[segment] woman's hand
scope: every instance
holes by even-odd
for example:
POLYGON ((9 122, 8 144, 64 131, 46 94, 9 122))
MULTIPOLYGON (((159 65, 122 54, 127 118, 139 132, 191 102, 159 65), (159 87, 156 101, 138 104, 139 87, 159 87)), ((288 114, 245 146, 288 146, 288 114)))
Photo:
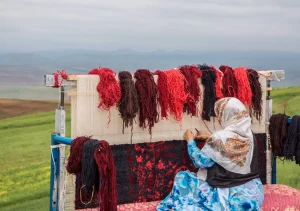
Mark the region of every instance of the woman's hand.
POLYGON ((184 133, 184 140, 189 141, 189 140, 193 140, 194 138, 194 133, 190 130, 189 129, 185 131, 187 132, 184 133))
POLYGON ((200 131, 196 134, 195 139, 206 140, 212 135, 204 131, 200 131))

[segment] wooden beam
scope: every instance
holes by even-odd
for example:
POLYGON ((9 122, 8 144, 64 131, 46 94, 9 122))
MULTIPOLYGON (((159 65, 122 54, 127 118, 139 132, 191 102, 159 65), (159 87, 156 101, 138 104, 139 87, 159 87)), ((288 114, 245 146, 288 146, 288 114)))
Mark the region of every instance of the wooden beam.
MULTIPOLYGON (((44 75, 44 85, 47 87, 53 87, 55 83, 55 80, 53 75, 44 75)), ((60 76, 58 76, 58 81, 60 84, 60 86, 73 86, 77 84, 76 81, 69 80, 65 80, 60 76)))
POLYGON ((266 91, 272 91, 272 87, 268 87, 267 86, 266 91))
POLYGON ((68 80, 75 81, 77 81, 77 75, 68 75, 68 80))

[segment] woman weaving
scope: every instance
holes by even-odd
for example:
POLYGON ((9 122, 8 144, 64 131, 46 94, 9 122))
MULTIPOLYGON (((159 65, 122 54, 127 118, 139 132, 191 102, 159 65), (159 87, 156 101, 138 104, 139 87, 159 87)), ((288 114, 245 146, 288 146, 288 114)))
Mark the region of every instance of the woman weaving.
POLYGON ((215 112, 222 129, 210 135, 202 131, 198 133, 195 138, 207 141, 201 151, 196 145, 192 131, 188 130, 185 133, 184 138, 188 143, 188 153, 195 166, 199 169, 197 174, 188 171, 180 172, 176 175, 171 193, 158 205, 157 210, 162 211, 168 210, 199 211, 205 210, 218 211, 259 210, 262 206, 264 198, 263 187, 258 175, 257 150, 255 137, 250 129, 251 125, 251 119, 244 105, 237 98, 222 98, 215 103, 215 112))

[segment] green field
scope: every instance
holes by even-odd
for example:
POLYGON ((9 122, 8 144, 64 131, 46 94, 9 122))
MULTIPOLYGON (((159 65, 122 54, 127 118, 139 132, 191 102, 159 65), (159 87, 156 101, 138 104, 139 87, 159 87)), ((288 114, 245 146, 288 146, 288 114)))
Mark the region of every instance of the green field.
MULTIPOLYGON (((0 121, 0 135, 1 139, 0 144, 1 151, 0 156, 0 211, 26 210, 35 211, 49 210, 49 189, 50 167, 50 135, 54 129, 54 112, 48 112, 32 115, 23 116, 16 118, 6 119, 0 121)), ((275 113, 286 111, 290 115, 300 114, 300 87, 290 87, 292 88, 276 89, 271 93, 274 99, 273 106, 275 113)), ((300 167, 290 162, 286 162, 277 161, 277 182, 295 187, 300 189, 300 167)), ((68 114, 67 121, 67 131, 70 132, 70 117, 68 114)))

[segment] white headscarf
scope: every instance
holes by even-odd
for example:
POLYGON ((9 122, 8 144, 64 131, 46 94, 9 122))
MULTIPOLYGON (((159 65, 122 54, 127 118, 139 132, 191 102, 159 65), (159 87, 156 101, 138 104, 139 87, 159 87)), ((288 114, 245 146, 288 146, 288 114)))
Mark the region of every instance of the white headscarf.
POLYGON ((216 132, 209 138, 204 146, 201 151, 205 155, 209 157, 217 163, 227 170, 235 173, 244 174, 250 173, 250 167, 252 159, 253 153, 253 135, 251 129, 251 119, 248 112, 246 108, 241 101, 235 98, 229 98, 223 98, 219 100, 215 103, 215 112, 219 122, 221 124, 222 130, 216 132))

